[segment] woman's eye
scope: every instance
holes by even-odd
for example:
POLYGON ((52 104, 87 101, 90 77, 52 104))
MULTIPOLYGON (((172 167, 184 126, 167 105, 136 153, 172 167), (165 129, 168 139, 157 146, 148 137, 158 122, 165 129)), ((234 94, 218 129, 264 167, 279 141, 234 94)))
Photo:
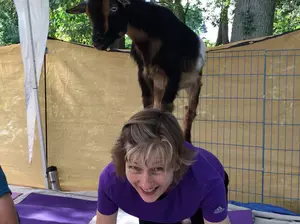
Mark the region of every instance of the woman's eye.
POLYGON ((159 168, 154 168, 153 172, 154 171, 155 172, 159 172, 163 171, 163 168, 161 167, 157 167, 159 168))
POLYGON ((134 166, 129 166, 129 169, 136 170, 134 171, 139 171, 140 169, 138 167, 134 166))

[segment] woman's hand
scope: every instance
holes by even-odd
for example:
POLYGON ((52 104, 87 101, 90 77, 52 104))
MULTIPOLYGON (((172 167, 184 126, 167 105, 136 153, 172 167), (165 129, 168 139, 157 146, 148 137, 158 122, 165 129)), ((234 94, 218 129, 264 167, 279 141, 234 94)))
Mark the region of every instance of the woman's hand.
POLYGON ((104 215, 102 214, 98 211, 97 210, 96 224, 116 224, 118 211, 116 212, 111 215, 104 215))
MULTIPOLYGON (((214 223, 216 222, 213 223, 208 221, 204 219, 204 223, 207 224, 231 224, 229 219, 227 215, 226 219, 220 222, 214 223)), ((190 219, 186 219, 182 221, 181 224, 191 224, 191 220, 190 219)))
POLYGON ((213 223, 208 221, 204 219, 204 224, 231 224, 231 223, 228 216, 225 218, 226 219, 220 222, 213 222, 213 223))
POLYGON ((15 206, 10 194, 8 193, 5 194, 1 196, 0 197, 0 224, 7 224, 5 223, 13 224, 17 224, 18 222, 18 217, 15 206))

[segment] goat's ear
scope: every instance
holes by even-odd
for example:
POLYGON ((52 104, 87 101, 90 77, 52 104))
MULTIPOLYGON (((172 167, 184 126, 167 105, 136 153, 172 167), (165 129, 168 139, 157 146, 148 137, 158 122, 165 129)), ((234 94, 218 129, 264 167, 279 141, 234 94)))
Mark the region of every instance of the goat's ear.
POLYGON ((86 12, 86 8, 87 6, 86 2, 83 2, 71 8, 66 10, 67 13, 72 14, 81 14, 86 12))

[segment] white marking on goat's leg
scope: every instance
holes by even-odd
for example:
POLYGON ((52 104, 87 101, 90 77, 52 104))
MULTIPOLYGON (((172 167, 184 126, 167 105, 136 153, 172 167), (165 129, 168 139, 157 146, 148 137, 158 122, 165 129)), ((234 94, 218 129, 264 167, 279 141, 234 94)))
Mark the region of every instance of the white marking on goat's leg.
POLYGON ((186 89, 188 96, 189 99, 188 106, 184 108, 187 110, 185 111, 184 124, 184 137, 186 141, 191 142, 191 132, 192 124, 196 116, 196 113, 199 101, 199 96, 201 91, 202 83, 201 79, 202 77, 202 71, 197 81, 188 88, 186 89))
POLYGON ((143 77, 141 77, 140 85, 142 90, 142 94, 143 106, 145 108, 149 108, 153 106, 153 81, 143 77))
POLYGON ((153 107, 158 109, 162 109, 162 100, 164 92, 164 90, 162 89, 160 89, 155 86, 154 89, 154 103, 153 107))

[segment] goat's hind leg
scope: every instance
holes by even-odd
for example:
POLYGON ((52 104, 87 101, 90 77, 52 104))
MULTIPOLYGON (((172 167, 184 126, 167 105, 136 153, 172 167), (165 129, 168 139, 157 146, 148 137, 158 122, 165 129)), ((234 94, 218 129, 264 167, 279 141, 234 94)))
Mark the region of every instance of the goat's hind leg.
POLYGON ((202 84, 202 71, 201 71, 197 80, 197 81, 187 88, 186 91, 188 95, 188 106, 185 107, 184 127, 184 137, 186 141, 191 143, 191 131, 193 122, 197 114, 196 113, 199 102, 199 98, 201 90, 202 84))

